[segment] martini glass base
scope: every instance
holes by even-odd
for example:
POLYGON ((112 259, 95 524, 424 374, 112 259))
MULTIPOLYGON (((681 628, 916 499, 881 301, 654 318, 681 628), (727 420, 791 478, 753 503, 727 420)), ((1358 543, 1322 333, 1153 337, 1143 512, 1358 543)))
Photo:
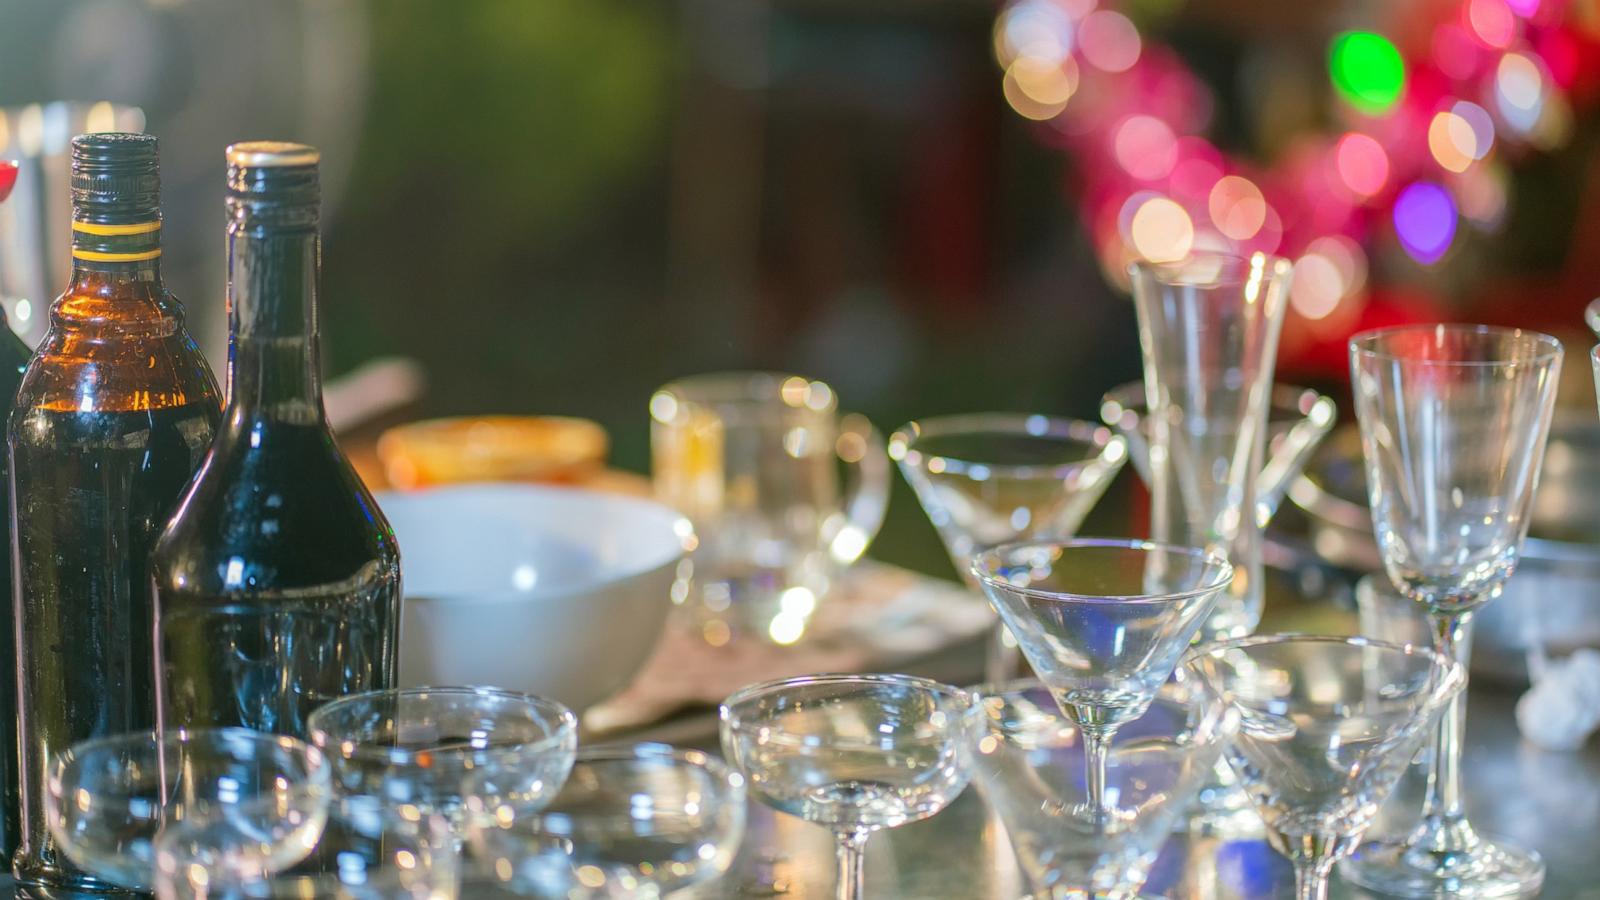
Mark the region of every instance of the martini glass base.
POLYGON ((1409 898, 1511 898, 1535 895, 1539 890, 1545 877, 1545 864, 1537 852, 1479 837, 1475 847, 1466 852, 1438 853, 1409 848, 1403 840, 1375 841, 1363 845, 1340 868, 1340 874, 1345 881, 1363 888, 1390 896, 1409 898))

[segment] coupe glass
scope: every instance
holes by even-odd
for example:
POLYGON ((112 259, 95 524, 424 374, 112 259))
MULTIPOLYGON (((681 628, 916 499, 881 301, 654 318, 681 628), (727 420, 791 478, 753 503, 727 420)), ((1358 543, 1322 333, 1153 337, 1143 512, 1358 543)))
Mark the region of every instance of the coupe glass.
MULTIPOLYGON (((1362 437, 1373 523, 1387 574, 1400 594, 1430 610, 1437 652, 1453 661, 1465 657, 1473 612, 1498 594, 1515 569, 1525 537, 1552 416, 1562 354, 1558 340, 1538 333, 1470 325, 1428 325, 1359 333, 1350 343, 1353 392, 1362 437)), ((1461 799, 1460 749, 1465 717, 1465 695, 1449 703, 1436 734, 1422 824, 1403 841, 1379 841, 1362 848, 1345 868, 1346 878, 1371 890, 1398 896, 1504 897, 1534 892, 1543 881, 1544 863, 1535 852, 1480 837, 1466 820, 1461 799)))
POLYGON ((1285 314, 1291 266, 1288 261, 1258 253, 1248 259, 1200 253, 1174 264, 1135 263, 1130 270, 1143 359, 1150 455, 1147 482, 1151 495, 1151 539, 1160 542, 1222 551, 1235 569, 1235 579, 1218 599, 1202 631, 1205 640, 1239 636, 1253 631, 1264 610, 1262 530, 1257 513, 1268 428, 1268 416, 1279 335, 1285 314))
POLYGON ((155 857, 154 842, 158 834, 178 822, 215 812, 251 828, 260 823, 251 819, 258 798, 295 814, 301 826, 272 840, 259 840, 247 850, 261 869, 280 868, 298 862, 321 829, 328 806, 330 770, 322 752, 295 739, 235 728, 124 734, 82 742, 54 757, 46 785, 47 819, 52 838, 67 858, 102 883, 85 882, 78 887, 91 891, 116 887, 148 891, 152 886, 155 857))
POLYGON ((572 765, 577 743, 577 720, 571 711, 558 702, 526 694, 481 687, 425 687, 371 692, 349 696, 319 708, 307 719, 312 740, 332 761, 335 792, 341 796, 374 797, 393 807, 409 806, 447 816, 458 836, 463 835, 470 812, 462 782, 474 772, 503 770, 519 773, 523 803, 531 805, 556 795, 572 765))
POLYGON ((1089 800, 1111 811, 1104 784, 1109 746, 1118 728, 1143 714, 1195 636, 1217 597, 1229 585, 1234 569, 1218 554, 1148 543, 1086 539, 1076 541, 1006 544, 978 555, 972 568, 999 614, 1011 630, 1040 680, 1049 688, 1061 710, 1082 732, 1089 800))
POLYGON ((477 865, 469 895, 498 894, 583 900, 587 898, 654 898, 717 878, 731 867, 742 836, 746 812, 744 778, 707 754, 655 743, 629 747, 590 749, 581 752, 564 787, 549 805, 526 804, 503 790, 494 773, 481 773, 469 780, 467 792, 482 799, 487 814, 471 823, 469 840, 477 865))
POLYGON ((448 821, 441 815, 424 813, 415 805, 391 808, 371 797, 337 800, 327 809, 325 825, 317 833, 310 832, 301 810, 261 799, 240 814, 205 815, 181 822, 166 830, 155 842, 155 892, 158 900, 304 900, 439 900, 456 896, 457 863, 453 837, 448 821), (257 860, 257 847, 262 843, 298 846, 301 860, 287 868, 262 867, 257 860))
MULTIPOLYGON (((970 568, 974 553, 1005 543, 1038 538, 1071 538, 1127 459, 1126 442, 1107 428, 1080 421, 1017 413, 979 413, 931 418, 910 423, 892 433, 887 447, 941 538, 957 570, 973 590, 981 589, 970 568)), ((997 624, 986 660, 986 677, 993 682, 1011 677, 1016 666, 1015 641, 997 624)))
MULTIPOLYGON (((1314 390, 1280 384, 1271 388, 1267 416, 1264 462, 1256 480, 1256 521, 1263 529, 1271 521, 1289 486, 1300 474, 1311 455, 1335 425, 1338 409, 1332 399, 1314 390)), ((1103 420, 1127 440, 1129 458, 1145 485, 1151 484, 1148 408, 1144 383, 1135 382, 1107 391, 1102 399, 1101 414, 1103 420)))
POLYGON ((1237 723, 1236 714, 1191 683, 1171 682, 1161 689, 1143 717, 1123 728, 1120 743, 1108 753, 1105 772, 1106 810, 1090 798, 1084 772, 1087 739, 1079 726, 1057 708, 1050 691, 1041 682, 1033 681, 980 689, 988 730, 979 743, 975 782, 1000 817, 1038 898, 1094 898, 1098 900, 1124 900, 1137 896, 1171 830, 1198 789, 1208 779, 1237 723))
POLYGON ((838 864, 837 896, 842 900, 857 900, 864 896, 863 848, 871 832, 929 818, 944 809, 965 789, 971 777, 974 745, 982 727, 982 711, 972 692, 908 675, 817 675, 756 684, 731 695, 720 707, 720 730, 725 756, 747 776, 751 790, 767 805, 832 830, 836 841, 838 864))
POLYGON ((1354 849, 1447 703, 1458 694, 1466 679, 1462 667, 1433 651, 1363 639, 1282 635, 1238 639, 1199 647, 1185 659, 1185 668, 1239 714, 1239 728, 1225 755, 1265 823, 1270 845, 1294 864, 1299 900, 1324 900, 1333 865, 1354 849))

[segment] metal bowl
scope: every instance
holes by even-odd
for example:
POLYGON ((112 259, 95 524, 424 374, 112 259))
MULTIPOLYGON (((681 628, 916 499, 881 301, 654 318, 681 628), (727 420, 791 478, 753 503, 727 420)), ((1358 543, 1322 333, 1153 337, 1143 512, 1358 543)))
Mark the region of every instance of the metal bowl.
MULTIPOLYGON (((1582 647, 1600 647, 1600 421, 1577 415, 1558 416, 1551 433, 1528 538, 1516 572, 1500 598, 1479 610, 1471 664, 1473 671, 1510 682, 1526 682, 1529 651, 1560 655, 1582 647)), ((1289 490, 1290 499, 1310 518, 1310 540, 1317 555, 1328 562, 1358 572, 1381 572, 1383 567, 1373 534, 1359 433, 1353 425, 1345 425, 1331 434, 1289 490)))

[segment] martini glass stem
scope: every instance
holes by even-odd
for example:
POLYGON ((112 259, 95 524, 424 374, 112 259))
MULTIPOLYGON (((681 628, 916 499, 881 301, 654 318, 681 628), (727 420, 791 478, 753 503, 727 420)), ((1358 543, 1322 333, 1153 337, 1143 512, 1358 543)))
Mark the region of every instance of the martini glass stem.
POLYGON ((864 896, 864 851, 869 832, 861 831, 835 833, 837 866, 836 893, 837 900, 861 900, 864 896))
POLYGON ((1327 865, 1318 861, 1309 860, 1298 862, 1295 866, 1296 889, 1295 894, 1296 900, 1327 900, 1330 869, 1327 865))
MULTIPOLYGON (((1434 736, 1422 823, 1408 842, 1413 850, 1433 854, 1449 853, 1469 850, 1478 842, 1462 808, 1461 755, 1465 725, 1467 693, 1464 686, 1446 705, 1434 736)), ((1435 649, 1447 660, 1465 662, 1470 648, 1472 613, 1436 613, 1432 615, 1435 649)))
POLYGON ((1091 809, 1098 815, 1107 816, 1110 811, 1105 798, 1105 784, 1109 750, 1112 736, 1112 730, 1100 728, 1081 728, 1085 754, 1087 798, 1091 809))

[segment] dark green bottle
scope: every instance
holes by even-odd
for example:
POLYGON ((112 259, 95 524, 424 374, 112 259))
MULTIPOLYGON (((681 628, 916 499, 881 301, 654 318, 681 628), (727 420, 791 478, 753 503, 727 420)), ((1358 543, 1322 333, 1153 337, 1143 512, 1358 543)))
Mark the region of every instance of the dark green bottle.
POLYGON ((183 324, 181 307, 162 285, 157 141, 146 134, 82 135, 72 141, 73 271, 68 288, 52 306, 49 330, 23 374, 7 433, 11 489, 12 555, 16 620, 21 832, 12 867, 19 882, 47 895, 113 889, 76 868, 54 845, 46 825, 44 782, 50 755, 88 738, 151 728, 156 721, 150 551, 219 428, 221 407, 215 380, 183 324))
POLYGON ((393 532, 334 439, 324 414, 319 367, 317 308, 319 266, 317 150, 305 145, 258 142, 228 148, 228 221, 230 326, 229 398, 222 427, 179 511, 158 541, 153 563, 156 596, 160 719, 163 727, 236 726, 305 737, 305 719, 317 706, 348 693, 393 687, 397 679, 400 584, 399 554, 393 532))

